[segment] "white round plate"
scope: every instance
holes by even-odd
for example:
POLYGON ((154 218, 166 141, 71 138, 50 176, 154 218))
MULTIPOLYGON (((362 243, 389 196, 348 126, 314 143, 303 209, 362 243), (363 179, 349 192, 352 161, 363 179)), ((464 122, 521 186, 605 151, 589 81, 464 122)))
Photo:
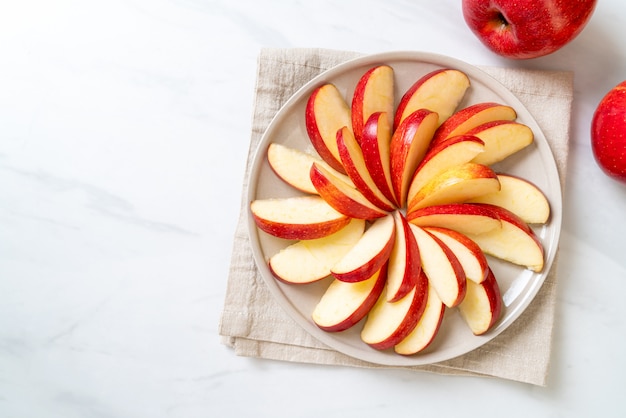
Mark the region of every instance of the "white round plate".
POLYGON ((422 76, 437 68, 454 68, 464 72, 470 77, 471 85, 459 109, 478 102, 492 101, 510 105, 518 112, 518 121, 529 126, 535 134, 534 143, 493 168, 497 171, 518 175, 536 184, 546 194, 551 206, 551 217, 548 223, 534 228, 545 248, 545 267, 539 274, 489 257, 489 261, 500 286, 504 303, 503 312, 500 319, 490 332, 482 336, 473 335, 456 309, 448 309, 437 337, 425 351, 412 356, 401 356, 391 350, 381 351, 370 348, 359 339, 363 321, 345 332, 329 333, 318 328, 309 317, 329 283, 330 279, 307 285, 288 285, 276 280, 269 271, 267 259, 292 242, 273 237, 259 230, 250 216, 248 222, 250 239, 256 263, 273 296, 292 318, 310 334, 333 349, 352 357, 376 364, 394 366, 412 366, 439 362, 465 354, 483 345, 505 330, 522 314, 538 292, 550 269, 556 253, 560 234, 562 197, 557 167, 548 143, 537 123, 520 101, 503 85, 479 69, 456 59, 435 54, 412 52, 392 52, 358 58, 339 65, 317 76, 295 93, 272 120, 261 141, 254 159, 249 180, 248 201, 264 198, 293 196, 301 194, 277 178, 267 163, 266 152, 270 143, 276 142, 290 147, 308 151, 313 150, 306 132, 304 115, 307 99, 315 87, 327 82, 333 82, 345 96, 347 104, 351 103, 353 90, 360 77, 370 68, 379 64, 387 64, 394 68, 397 101, 410 86, 422 76))

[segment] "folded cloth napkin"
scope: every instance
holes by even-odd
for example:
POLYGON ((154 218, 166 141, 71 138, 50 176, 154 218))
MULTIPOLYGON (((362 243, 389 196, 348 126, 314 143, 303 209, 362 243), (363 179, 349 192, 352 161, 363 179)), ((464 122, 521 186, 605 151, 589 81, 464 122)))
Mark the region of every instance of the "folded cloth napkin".
MULTIPOLYGON (((272 118, 289 98, 304 84, 319 73, 347 60, 362 55, 358 53, 319 49, 263 49, 259 56, 251 140, 241 203, 241 212, 235 235, 225 301, 219 327, 223 343, 233 348, 237 355, 295 362, 377 368, 384 366, 368 363, 340 353, 319 342, 291 319, 273 298, 257 270, 250 247, 246 223, 248 204, 246 194, 248 174, 257 145, 272 118)), ((486 344, 460 357, 434 364, 406 367, 408 369, 447 374, 497 377, 536 385, 545 386, 548 373, 556 299, 557 263, 556 259, 542 287, 529 307, 507 330, 486 344)), ((488 67, 481 69, 502 83, 517 96, 535 118, 548 140, 557 162, 562 188, 565 181, 574 75, 570 72, 550 72, 488 67)))

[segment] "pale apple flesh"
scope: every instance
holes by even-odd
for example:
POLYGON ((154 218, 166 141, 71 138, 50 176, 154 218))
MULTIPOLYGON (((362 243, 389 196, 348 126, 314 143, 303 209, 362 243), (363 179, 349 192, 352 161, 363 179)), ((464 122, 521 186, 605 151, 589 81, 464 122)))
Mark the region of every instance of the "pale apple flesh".
POLYGON ((405 296, 415 285, 421 272, 421 259, 419 250, 415 238, 410 229, 408 222, 399 210, 393 213, 396 229, 394 246, 389 259, 389 264, 387 278, 387 301, 394 302, 405 296))
POLYGON ((389 259, 395 240, 395 225, 393 215, 390 214, 382 218, 375 220, 355 244, 331 269, 331 274, 339 280, 347 282, 356 282, 365 280, 382 267, 389 259))
POLYGON ((475 197, 484 195, 494 193, 500 190, 500 184, 496 173, 489 167, 481 164, 471 163, 466 163, 448 169, 434 177, 417 192, 409 204, 409 211, 415 210, 429 206, 463 202, 475 197))
POLYGON ((492 165, 499 162, 521 150, 531 144, 534 140, 534 136, 532 131, 527 125, 512 121, 494 121, 479 126, 466 133, 469 135, 473 135, 481 139, 485 144, 485 151, 474 158, 472 162, 488 165, 492 165))
POLYGON ((385 265, 370 277, 363 281, 351 283, 334 279, 329 286, 312 312, 312 319, 318 327, 328 332, 339 332, 347 330, 362 320, 370 311, 385 289, 386 269, 385 265))
POLYGON ((545 224, 549 219, 551 210, 549 202, 546 196, 539 187, 527 180, 514 175, 499 173, 498 178, 500 185, 500 190, 494 193, 487 194, 468 200, 471 203, 487 203, 505 208, 516 214, 525 222, 531 224, 545 224))
POLYGON ((443 122, 436 132, 433 139, 432 143, 437 144, 452 137, 465 134, 476 127, 489 122, 500 120, 507 120, 512 121, 517 118, 517 112, 510 106, 494 102, 480 102, 464 108, 456 112, 443 122))
POLYGON ((299 241, 282 249, 277 253, 270 257, 268 264, 273 276, 283 282, 293 284, 308 284, 323 279, 331 274, 331 268, 358 242, 365 230, 365 221, 353 218, 348 225, 336 232, 323 238, 299 241))
POLYGON ((414 112, 420 109, 427 109, 438 114, 439 118, 437 123, 437 127, 453 114, 464 97, 467 90, 470 86, 470 81, 466 74, 460 71, 453 69, 437 69, 425 75, 415 82, 405 93, 402 97, 397 107, 394 122, 394 129, 398 128, 404 119, 414 112))
POLYGON ((379 65, 368 70, 360 79, 355 87, 351 106, 352 116, 352 127, 356 139, 360 142, 362 138, 362 132, 367 121, 372 114, 383 112, 389 123, 392 123, 391 117, 394 113, 395 101, 394 69, 388 65, 379 65))
POLYGON ((416 169, 410 184, 407 196, 408 205, 410 208, 417 192, 423 188, 426 183, 439 174, 453 167, 470 162, 475 156, 484 151, 484 142, 475 136, 459 135, 439 144, 432 144, 424 157, 416 169))
POLYGON ((308 99, 305 111, 305 123, 307 132, 311 143, 322 159, 328 163, 331 167, 340 172, 344 172, 337 147, 336 136, 337 131, 345 126, 351 126, 351 110, 337 87, 333 84, 327 83, 315 89, 308 99))
POLYGON ((280 238, 292 240, 314 239, 327 236, 345 227, 351 221, 349 217, 337 211, 319 196, 296 196, 298 197, 260 199, 254 200, 250 205, 251 214, 258 228, 269 234, 280 238))
POLYGON ((319 195, 324 200, 337 211, 350 218, 367 219, 374 219, 386 216, 387 212, 379 208, 373 204, 357 189, 315 162, 311 168, 310 174, 311 180, 319 195))
POLYGON ((492 271, 489 269, 486 279, 479 284, 474 282, 468 282, 467 292, 463 301, 458 308, 461 316, 475 335, 482 335, 489 331, 497 322, 501 315, 503 310, 503 303, 501 294, 498 283, 492 271))

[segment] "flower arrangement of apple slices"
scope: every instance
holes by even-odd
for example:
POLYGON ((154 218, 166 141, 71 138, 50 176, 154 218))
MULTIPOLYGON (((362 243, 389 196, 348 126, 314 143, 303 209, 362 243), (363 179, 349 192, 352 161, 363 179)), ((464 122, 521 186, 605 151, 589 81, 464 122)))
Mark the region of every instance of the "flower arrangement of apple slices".
POLYGON ((394 69, 388 65, 375 65, 363 74, 354 87, 351 104, 333 83, 323 83, 309 95, 304 116, 308 137, 316 153, 309 153, 273 142, 267 149, 267 163, 280 179, 302 193, 293 197, 255 199, 249 208, 257 227, 272 236, 294 241, 269 257, 268 267, 275 278, 287 284, 304 285, 331 277, 330 283, 310 315, 317 327, 328 332, 342 332, 361 322, 360 338, 371 347, 410 356, 423 351, 436 338, 447 309, 457 309, 473 334, 482 335, 495 326, 504 308, 497 278, 489 264, 488 255, 539 273, 544 267, 543 244, 529 225, 547 223, 551 209, 545 194, 531 182, 515 175, 495 171, 490 167, 533 143, 533 130, 517 121, 517 113, 511 106, 494 102, 481 102, 458 109, 471 83, 465 72, 450 68, 437 69, 416 80, 395 105, 394 69))

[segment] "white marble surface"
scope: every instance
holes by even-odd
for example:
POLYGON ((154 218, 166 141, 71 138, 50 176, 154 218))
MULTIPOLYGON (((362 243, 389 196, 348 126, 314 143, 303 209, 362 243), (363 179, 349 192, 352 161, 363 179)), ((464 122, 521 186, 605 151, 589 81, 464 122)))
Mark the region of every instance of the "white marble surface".
POLYGON ((626 10, 620 0, 602 0, 585 32, 571 44, 552 56, 528 62, 505 61, 484 49, 462 21, 459 1, 307 1, 114 0, 106 2, 62 0, 0 1, 0 347, 0 416, 9 418, 94 417, 359 417, 385 413, 419 416, 511 416, 564 417, 619 416, 626 414, 622 393, 626 383, 626 303, 625 220, 626 188, 603 175, 594 163, 589 144, 589 125, 594 107, 607 90, 626 78, 626 10), (575 97, 560 265, 559 293, 551 373, 546 388, 487 378, 447 377, 422 373, 319 367, 237 357, 218 340, 217 329, 223 299, 249 136, 257 53, 264 47, 330 47, 370 53, 407 49, 443 53, 475 64, 575 70, 575 97))

